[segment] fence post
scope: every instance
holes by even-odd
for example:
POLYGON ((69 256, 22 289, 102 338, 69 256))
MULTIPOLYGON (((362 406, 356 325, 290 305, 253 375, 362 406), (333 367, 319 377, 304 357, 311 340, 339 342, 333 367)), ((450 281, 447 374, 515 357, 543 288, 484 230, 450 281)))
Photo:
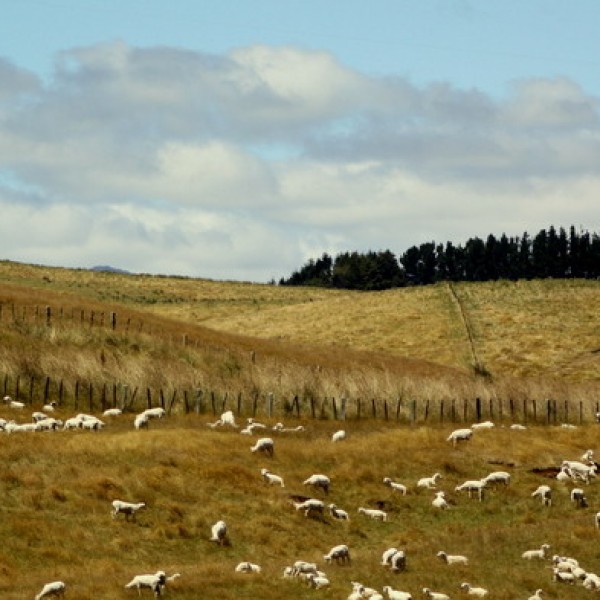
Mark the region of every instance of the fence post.
POLYGON ((116 330, 117 324, 117 316, 116 312, 111 312, 110 315, 111 324, 111 328, 114 332, 116 330))
POLYGON ((481 399, 477 396, 475 400, 476 418, 476 422, 480 422, 481 420, 481 399))
POLYGON ((312 420, 316 418, 315 411, 315 406, 314 399, 311 395, 310 399, 311 413, 312 420))
POLYGON ((387 399, 384 398, 384 418, 387 422, 388 418, 388 410, 387 399))
POLYGON ((203 390, 199 388, 196 388, 195 397, 195 410, 196 414, 199 414, 204 412, 202 404, 203 392, 203 390))
POLYGON ((332 397, 332 407, 334 419, 337 420, 338 418, 337 410, 337 406, 336 402, 335 397, 332 397))
POLYGON ((93 411, 93 384, 90 380, 88 389, 89 391, 89 410, 91 414, 93 411))
POLYGON ((50 378, 49 376, 46 376, 44 390, 44 399, 43 404, 47 404, 49 400, 49 396, 50 378))
POLYGON ((269 392, 267 397, 268 411, 268 417, 271 418, 272 416, 273 410, 274 396, 272 392, 269 392))
POLYGON ((373 418, 376 418, 376 402, 374 398, 373 397, 371 401, 372 409, 372 414, 373 418))
POLYGON ((398 421, 400 417, 401 406, 402 404, 402 400, 400 396, 398 396, 396 402, 396 421, 398 421))
POLYGON ((50 306, 46 306, 45 310, 46 316, 46 326, 50 327, 51 325, 51 308, 50 306))
POLYGON ((78 409, 79 405, 79 380, 76 380, 75 385, 75 392, 74 396, 75 396, 74 400, 75 404, 75 409, 78 409))
POLYGON ((346 419, 347 399, 346 397, 342 397, 341 400, 341 419, 345 421, 346 419))
POLYGON ((443 397, 440 401, 440 424, 443 424, 444 420, 444 401, 443 397))
POLYGON ((33 404, 33 397, 34 393, 35 379, 33 375, 30 377, 29 396, 29 405, 33 404))

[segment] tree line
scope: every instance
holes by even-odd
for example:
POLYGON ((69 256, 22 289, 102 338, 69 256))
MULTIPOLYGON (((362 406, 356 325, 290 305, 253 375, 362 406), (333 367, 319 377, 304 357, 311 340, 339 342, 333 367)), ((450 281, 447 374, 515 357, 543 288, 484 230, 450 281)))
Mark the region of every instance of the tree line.
POLYGON ((509 280, 547 278, 600 278, 600 236, 571 226, 568 233, 563 227, 556 230, 554 226, 541 230, 532 238, 526 231, 522 236, 508 237, 503 233, 498 239, 492 233, 484 240, 478 237, 471 238, 463 244, 429 242, 410 247, 399 257, 389 250, 363 253, 355 252, 340 253, 334 258, 325 252, 319 259, 311 259, 287 279, 281 278, 279 285, 302 286, 315 286, 342 289, 367 290, 380 290, 413 285, 427 285, 442 281, 486 281, 504 279, 509 280))

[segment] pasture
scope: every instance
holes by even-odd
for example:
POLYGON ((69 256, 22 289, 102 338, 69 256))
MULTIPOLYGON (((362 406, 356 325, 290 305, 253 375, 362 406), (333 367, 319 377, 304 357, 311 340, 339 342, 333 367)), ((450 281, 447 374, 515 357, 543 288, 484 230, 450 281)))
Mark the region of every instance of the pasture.
MULTIPOLYGON (((166 596, 183 600, 199 597, 225 599, 348 598, 353 580, 381 590, 385 584, 421 597, 423 587, 447 593, 453 600, 468 596, 458 588, 463 581, 489 588, 491 599, 526 599, 539 587, 551 598, 570 599, 595 593, 581 587, 551 582, 550 561, 525 561, 520 554, 548 542, 551 554, 574 556, 587 571, 600 572, 594 516, 600 508, 599 483, 595 480, 585 489, 590 507, 577 509, 570 501, 569 491, 576 484, 555 482, 531 469, 558 466, 565 459, 577 459, 587 448, 597 449, 598 425, 573 428, 542 426, 518 431, 503 427, 475 432, 473 439, 455 448, 445 440, 453 427, 409 427, 371 420, 340 422, 327 420, 303 421, 305 431, 294 433, 267 432, 276 441, 273 459, 249 451, 257 436, 240 435, 240 429, 209 428, 203 415, 174 416, 152 421, 148 430, 134 431, 132 413, 109 419, 103 431, 66 431, 0 434, 2 503, 0 567, 0 591, 7 600, 34 597, 44 583, 60 578, 68 584, 67 597, 92 600, 137 598, 137 592, 123 587, 134 575, 159 570, 182 575, 166 589, 166 596), (293 508, 291 495, 315 496, 350 512, 350 522, 335 521, 328 515, 307 518, 293 508), (318 563, 332 581, 329 589, 313 590, 297 578, 282 578, 283 568, 300 559, 318 563), (509 486, 490 487, 482 502, 453 490, 465 480, 480 478, 495 470, 507 470, 513 478, 509 486), (452 509, 442 512, 431 507, 434 491, 416 489, 417 479, 440 472, 437 490, 445 490, 452 509), (111 517, 111 501, 116 498, 148 504, 134 521, 111 517), (407 570, 397 574, 380 565, 382 552, 392 546, 406 550, 407 570), (322 557, 336 544, 348 544, 352 559, 351 565, 326 565, 322 557), (222 518, 227 523, 231 545, 219 546, 209 541, 211 525, 222 518), (325 473, 332 479, 329 494, 305 488, 302 483, 312 473, 325 473), (546 507, 530 495, 541 483, 549 483, 555 492, 552 507, 546 507), (285 488, 265 485, 259 473, 264 466, 285 478, 285 488), (357 513, 358 506, 386 509, 388 522, 373 521, 357 513), (469 556, 469 565, 447 565, 435 555, 440 551, 469 556), (236 564, 247 560, 263 566, 260 574, 234 573, 236 564), (409 491, 404 497, 383 484, 384 476, 405 484, 409 491), (347 439, 333 444, 329 438, 341 425, 347 432, 347 439)), ((2 417, 15 417, 15 412, 2 407, 2 417)), ((150 590, 142 590, 143 597, 152 597, 150 590)))

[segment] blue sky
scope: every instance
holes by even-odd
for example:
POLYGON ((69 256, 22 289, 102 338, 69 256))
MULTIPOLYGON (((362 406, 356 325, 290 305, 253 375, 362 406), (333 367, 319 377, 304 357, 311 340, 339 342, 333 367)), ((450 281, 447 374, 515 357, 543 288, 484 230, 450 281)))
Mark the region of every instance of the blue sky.
POLYGON ((595 232, 600 214, 599 38, 600 4, 594 1, 480 0, 264 1, 0 0, 0 203, 4 216, 0 225, 0 258, 53 265, 83 267, 106 263, 133 271, 255 281, 278 279, 323 252, 389 249, 399 255, 411 245, 430 241, 459 243, 474 235, 534 233, 544 227, 577 225, 595 232))

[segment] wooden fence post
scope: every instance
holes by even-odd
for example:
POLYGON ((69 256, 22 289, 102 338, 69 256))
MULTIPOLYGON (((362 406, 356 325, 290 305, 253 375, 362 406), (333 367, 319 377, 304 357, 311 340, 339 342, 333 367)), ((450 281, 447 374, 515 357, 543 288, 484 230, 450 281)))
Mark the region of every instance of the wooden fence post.
POLYGON ((475 410, 476 416, 475 414, 476 419, 475 419, 477 423, 481 422, 481 399, 478 397, 476 397, 475 402, 475 410))
POLYGON ((76 380, 75 385, 75 393, 74 395, 75 409, 78 409, 79 407, 79 380, 76 380))
POLYGON ((89 410, 91 414, 94 410, 93 405, 93 384, 90 380, 88 388, 89 398, 89 410))
POLYGON ((347 402, 347 398, 342 396, 341 401, 341 419, 345 421, 346 419, 347 402))
POLYGON ((374 398, 373 397, 371 401, 372 409, 372 414, 373 418, 376 418, 377 414, 376 407, 376 402, 374 398))
POLYGON ((203 390, 199 388, 196 388, 195 397, 195 410, 196 414, 204 413, 204 409, 202 400, 203 398, 203 390))
POLYGON ((33 375, 30 377, 29 394, 29 405, 33 404, 33 400, 35 383, 35 379, 33 375))
POLYGON ((336 402, 335 397, 332 397, 332 407, 334 419, 336 420, 338 419, 337 406, 336 402))
POLYGON ((46 376, 44 390, 44 395, 43 404, 47 404, 49 400, 49 398, 50 378, 51 377, 46 376))
POLYGON ((51 308, 50 306, 46 306, 45 310, 46 316, 46 326, 49 327, 51 326, 51 308))
POLYGON ((111 312, 110 314, 111 328, 114 332, 116 330, 117 324, 117 316, 116 312, 111 312))
POLYGON ((402 398, 399 396, 398 395, 396 402, 396 421, 398 421, 400 417, 400 413, 402 404, 402 398))
POLYGON ((242 393, 241 390, 238 394, 237 401, 237 414, 239 417, 242 413, 242 393))
POLYGON ((316 418, 315 410, 315 406, 314 399, 311 395, 310 399, 311 413, 312 420, 316 418))
POLYGON ((388 399, 384 398, 384 418, 387 422, 388 418, 388 407, 387 400, 388 399))
POLYGON ((271 418, 273 413, 274 396, 272 392, 269 392, 267 397, 268 413, 268 417, 271 418))

